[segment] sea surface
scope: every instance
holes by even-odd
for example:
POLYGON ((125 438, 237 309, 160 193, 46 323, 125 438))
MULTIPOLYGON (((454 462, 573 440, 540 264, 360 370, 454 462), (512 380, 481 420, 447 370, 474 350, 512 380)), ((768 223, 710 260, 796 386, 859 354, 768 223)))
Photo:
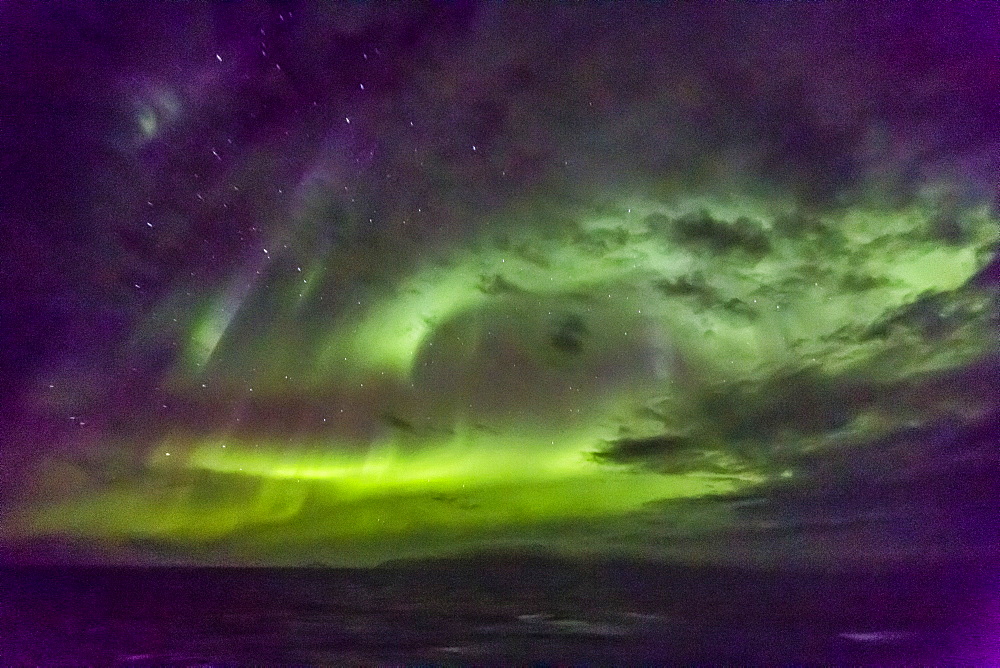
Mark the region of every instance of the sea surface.
POLYGON ((766 572, 629 562, 567 562, 556 558, 489 558, 401 562, 373 569, 167 568, 8 568, 0 572, 0 662, 4 665, 239 665, 243 664, 372 665, 408 664, 471 665, 803 664, 808 665, 998 665, 1000 656, 997 576, 983 564, 952 564, 929 568, 872 572, 766 572))

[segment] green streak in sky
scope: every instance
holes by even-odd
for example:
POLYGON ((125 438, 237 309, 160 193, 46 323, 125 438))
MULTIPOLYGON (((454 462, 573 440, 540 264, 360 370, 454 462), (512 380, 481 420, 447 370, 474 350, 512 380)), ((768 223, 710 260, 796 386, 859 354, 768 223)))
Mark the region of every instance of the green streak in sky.
POLYGON ((321 538, 367 542, 383 541, 388 554, 409 532, 455 530, 469 536, 529 525, 631 512, 652 501, 730 492, 761 481, 764 477, 747 473, 727 475, 709 474, 665 475, 597 464, 584 457, 584 443, 565 443, 539 454, 533 442, 505 442, 498 437, 464 448, 452 444, 403 453, 386 443, 366 453, 350 454, 318 443, 305 450, 313 454, 294 454, 260 443, 213 442, 189 445, 192 453, 180 470, 167 471, 169 459, 160 452, 152 466, 160 473, 144 488, 138 485, 112 490, 72 504, 51 506, 22 519, 25 530, 41 533, 55 532, 112 541, 145 538, 179 541, 220 539, 235 531, 253 533, 281 523, 295 524, 299 515, 310 517, 309 523, 292 527, 287 537, 291 541, 321 538))

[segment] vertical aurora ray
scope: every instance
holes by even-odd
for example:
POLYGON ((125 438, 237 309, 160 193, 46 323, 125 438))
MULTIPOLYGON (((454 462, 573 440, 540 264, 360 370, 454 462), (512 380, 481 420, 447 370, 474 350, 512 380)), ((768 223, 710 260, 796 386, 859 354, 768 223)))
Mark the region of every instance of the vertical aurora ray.
POLYGON ((200 315, 193 323, 185 358, 189 369, 194 370, 202 369, 207 365, 244 301, 252 290, 252 284, 237 281, 233 288, 213 299, 207 300, 200 315))

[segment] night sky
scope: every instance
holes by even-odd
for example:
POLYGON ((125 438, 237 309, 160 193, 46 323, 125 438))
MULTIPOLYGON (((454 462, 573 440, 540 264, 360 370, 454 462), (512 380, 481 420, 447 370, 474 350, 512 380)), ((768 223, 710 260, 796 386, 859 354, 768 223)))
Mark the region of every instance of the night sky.
POLYGON ((397 558, 517 549, 776 566, 996 558, 1000 529, 994 485, 1000 469, 997 180, 1000 150, 1000 11, 990 3, 892 4, 566 3, 557 4, 111 3, 80 1, 0 4, 0 417, 0 545, 13 561, 167 564, 371 564, 397 558))

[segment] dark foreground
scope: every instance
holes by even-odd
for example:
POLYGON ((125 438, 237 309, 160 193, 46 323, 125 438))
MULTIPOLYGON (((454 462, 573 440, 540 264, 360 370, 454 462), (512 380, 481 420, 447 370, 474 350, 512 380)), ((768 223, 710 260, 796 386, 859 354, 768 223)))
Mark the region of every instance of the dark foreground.
POLYGON ((877 573, 767 573, 614 562, 580 564, 534 557, 415 562, 368 570, 302 569, 154 569, 8 568, 0 572, 0 664, 179 665, 274 663, 361 665, 412 663, 451 664, 570 663, 603 664, 682 663, 927 665, 931 663, 991 665, 1000 660, 997 578, 982 564, 877 573))

